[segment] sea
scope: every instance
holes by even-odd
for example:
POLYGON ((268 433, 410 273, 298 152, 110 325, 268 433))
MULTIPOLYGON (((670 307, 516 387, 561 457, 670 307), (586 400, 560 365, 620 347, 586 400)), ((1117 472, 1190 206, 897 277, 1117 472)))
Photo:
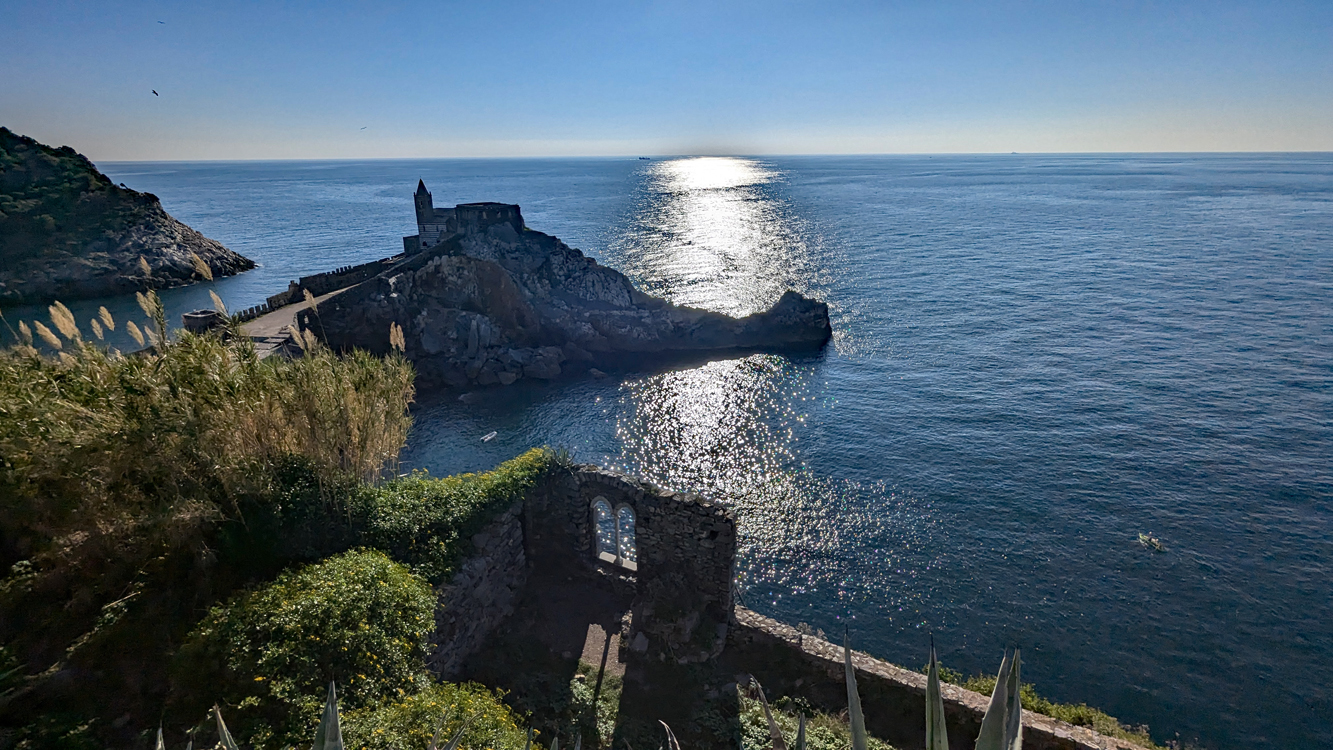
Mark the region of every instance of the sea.
MULTIPOLYGON (((209 305, 210 288, 235 310, 255 305, 299 276, 396 254, 414 227, 412 192, 423 178, 439 206, 476 201, 518 203, 528 224, 627 274, 644 292, 739 316, 767 308, 788 288, 829 302, 835 337, 821 353, 793 357, 759 354, 655 371, 485 391, 479 403, 460 404, 456 393, 418 392, 403 464, 440 474, 485 470, 535 445, 565 448, 576 458, 705 495, 734 508, 739 520, 738 591, 746 606, 912 668, 925 664, 932 635, 944 665, 967 674, 994 673, 1007 646, 1022 647, 1024 679, 1050 700, 1093 705, 1167 740, 1208 748, 1332 748, 1333 712, 1333 154, 980 155, 979 156, 722 157, 100 164, 112 180, 159 195, 169 213, 259 263, 250 273, 162 294, 172 316, 209 305)), ((142 315, 131 297, 70 304, 81 322, 105 304, 118 319, 142 315)), ((45 317, 45 308, 16 308, 5 319, 45 317)))

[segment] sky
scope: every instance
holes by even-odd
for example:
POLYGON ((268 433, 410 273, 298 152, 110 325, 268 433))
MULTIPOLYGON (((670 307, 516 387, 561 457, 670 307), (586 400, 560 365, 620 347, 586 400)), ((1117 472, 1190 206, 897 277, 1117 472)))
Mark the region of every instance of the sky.
POLYGON ((1231 151, 1333 151, 1333 0, 1249 2, 773 2, 371 2, 139 3, 5 0, 0 15, 0 124, 52 145, 70 145, 96 161, 576 156, 608 155, 1231 151))

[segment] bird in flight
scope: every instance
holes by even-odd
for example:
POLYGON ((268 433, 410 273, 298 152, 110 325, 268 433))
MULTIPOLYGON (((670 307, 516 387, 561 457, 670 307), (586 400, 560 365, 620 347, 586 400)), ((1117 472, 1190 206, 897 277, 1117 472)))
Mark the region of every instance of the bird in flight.
POLYGON ((361 127, 360 130, 364 130, 367 129, 368 126, 364 126, 366 127, 361 127))
POLYGON ((165 22, 161 20, 156 21, 160 24, 165 24, 165 22))
POLYGON ((152 90, 152 93, 156 96, 161 96, 154 90, 152 90))

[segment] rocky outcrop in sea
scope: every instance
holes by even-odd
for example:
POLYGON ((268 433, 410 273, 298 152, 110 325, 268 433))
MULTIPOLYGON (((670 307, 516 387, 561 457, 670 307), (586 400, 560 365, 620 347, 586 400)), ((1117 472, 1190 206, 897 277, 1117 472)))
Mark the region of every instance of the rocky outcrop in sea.
POLYGON ((68 147, 52 148, 0 127, 0 304, 19 304, 104 296, 152 288, 183 285, 202 279, 196 255, 214 277, 231 275, 254 267, 254 263, 168 215, 155 195, 115 185, 87 159, 68 147))
POLYGON ((298 322, 337 349, 361 348, 378 353, 390 352, 390 324, 401 325, 405 355, 415 363, 420 379, 452 386, 509 384, 523 378, 552 379, 568 372, 584 372, 592 368, 618 369, 674 359, 754 351, 818 350, 832 336, 827 305, 789 290, 771 309, 742 318, 672 304, 639 292, 623 274, 601 265, 552 236, 525 228, 515 206, 511 220, 461 231, 383 273, 298 314, 298 322))

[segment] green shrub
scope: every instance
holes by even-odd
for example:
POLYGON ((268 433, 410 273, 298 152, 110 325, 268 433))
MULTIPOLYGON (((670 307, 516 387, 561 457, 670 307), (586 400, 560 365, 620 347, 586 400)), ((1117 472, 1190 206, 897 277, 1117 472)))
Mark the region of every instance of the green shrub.
POLYGON ((350 750, 380 750, 423 749, 428 747, 432 734, 442 718, 441 747, 467 721, 467 727, 459 747, 501 750, 522 750, 526 742, 526 734, 513 714, 501 701, 499 695, 475 684, 460 685, 436 682, 417 694, 402 699, 392 700, 345 714, 342 727, 345 746, 350 750))
POLYGON ((251 737, 254 744, 306 741, 317 721, 327 683, 337 681, 342 704, 348 709, 364 708, 383 700, 411 695, 426 684, 427 639, 434 626, 435 593, 427 583, 378 551, 356 550, 283 574, 273 583, 243 594, 216 608, 191 632, 181 653, 179 674, 187 693, 238 707, 234 712, 238 736, 251 737))
POLYGON ((360 491, 355 512, 361 516, 361 544, 383 550, 432 582, 439 583, 447 579, 458 559, 470 551, 465 543, 496 516, 534 487, 544 474, 555 465, 556 455, 548 449, 532 449, 489 472, 433 478, 421 472, 377 486, 366 486, 360 491))
MULTIPOLYGON (((798 730, 799 716, 804 714, 806 718, 806 737, 808 750, 844 750, 851 746, 851 733, 847 722, 836 716, 815 710, 803 702, 780 697, 771 703, 772 713, 789 747, 794 747, 798 730)), ((738 688, 740 709, 738 717, 742 750, 767 750, 773 745, 761 701, 743 688, 738 688)), ((868 737, 868 749, 873 750, 893 750, 892 746, 874 737, 868 737)))

